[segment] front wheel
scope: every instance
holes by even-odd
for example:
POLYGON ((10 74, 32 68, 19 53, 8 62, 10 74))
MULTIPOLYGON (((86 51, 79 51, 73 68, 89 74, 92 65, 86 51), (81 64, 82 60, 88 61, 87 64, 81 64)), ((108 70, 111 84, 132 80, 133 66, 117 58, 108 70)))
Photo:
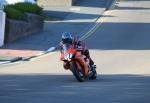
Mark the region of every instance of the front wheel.
POLYGON ((74 62, 70 64, 70 68, 72 72, 75 77, 79 82, 83 82, 84 80, 84 76, 82 68, 77 68, 77 66, 75 62, 74 62))

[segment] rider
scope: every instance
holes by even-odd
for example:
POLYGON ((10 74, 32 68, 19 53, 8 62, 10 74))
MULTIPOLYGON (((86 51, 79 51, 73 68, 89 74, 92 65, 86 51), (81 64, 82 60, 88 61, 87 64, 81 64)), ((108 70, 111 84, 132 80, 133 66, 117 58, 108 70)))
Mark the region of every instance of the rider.
MULTIPOLYGON (((86 47, 84 43, 76 38, 72 36, 72 34, 68 32, 64 32, 63 34, 62 32, 62 40, 60 44, 60 50, 63 51, 63 49, 62 45, 65 44, 70 44, 75 46, 76 48, 76 49, 80 50, 82 54, 86 56, 90 61, 90 66, 94 68, 96 68, 96 66, 95 66, 93 61, 90 56, 89 51, 86 47)), ((67 69, 65 66, 63 67, 66 69, 67 69)))

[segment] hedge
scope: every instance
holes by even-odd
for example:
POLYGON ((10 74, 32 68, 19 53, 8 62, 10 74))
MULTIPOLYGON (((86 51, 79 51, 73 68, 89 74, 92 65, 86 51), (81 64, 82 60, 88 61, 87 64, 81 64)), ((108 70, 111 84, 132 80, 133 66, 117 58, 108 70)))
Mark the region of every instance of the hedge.
POLYGON ((42 11, 42 8, 40 7, 36 4, 29 3, 25 2, 27 3, 17 3, 14 5, 14 9, 15 8, 23 12, 27 12, 36 14, 41 15, 42 11))
POLYGON ((5 12, 7 17, 11 19, 20 20, 24 20, 25 16, 26 15, 22 12, 12 7, 12 5, 8 6, 5 6, 4 9, 5 12))
POLYGON ((40 15, 42 14, 42 8, 40 7, 36 4, 34 4, 25 2, 23 3, 17 3, 15 4, 7 5, 4 7, 4 11, 5 11, 8 18, 13 19, 20 20, 24 20, 25 19, 25 15, 27 15, 24 13, 32 13, 40 15))

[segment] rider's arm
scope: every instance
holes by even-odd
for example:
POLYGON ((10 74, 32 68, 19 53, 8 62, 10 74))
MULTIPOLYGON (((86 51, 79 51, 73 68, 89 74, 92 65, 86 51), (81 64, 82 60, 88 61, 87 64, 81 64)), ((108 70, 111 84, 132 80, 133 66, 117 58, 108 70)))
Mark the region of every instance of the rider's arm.
POLYGON ((77 49, 82 51, 83 50, 84 50, 85 45, 82 41, 79 41, 76 43, 76 47, 77 49))

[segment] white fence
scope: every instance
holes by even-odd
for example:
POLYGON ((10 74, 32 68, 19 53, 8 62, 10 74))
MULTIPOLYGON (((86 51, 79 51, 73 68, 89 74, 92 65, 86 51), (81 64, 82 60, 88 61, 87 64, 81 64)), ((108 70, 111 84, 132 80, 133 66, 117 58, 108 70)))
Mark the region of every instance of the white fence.
POLYGON ((3 46, 4 42, 4 38, 5 30, 5 18, 6 18, 5 14, 1 9, 0 11, 0 47, 3 46))

